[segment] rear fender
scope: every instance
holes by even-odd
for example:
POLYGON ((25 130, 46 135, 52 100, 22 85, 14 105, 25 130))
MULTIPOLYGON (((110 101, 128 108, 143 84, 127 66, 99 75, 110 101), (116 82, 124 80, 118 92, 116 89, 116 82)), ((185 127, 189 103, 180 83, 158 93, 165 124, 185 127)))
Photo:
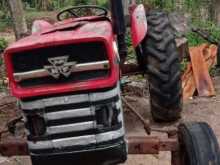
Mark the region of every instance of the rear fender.
POLYGON ((144 7, 141 3, 141 5, 133 6, 130 7, 131 23, 131 31, 132 43, 135 49, 141 42, 142 42, 145 37, 147 33, 147 21, 144 7))
POLYGON ((54 26, 48 22, 44 20, 37 20, 33 22, 32 29, 32 34, 40 32, 48 28, 50 28, 54 26))

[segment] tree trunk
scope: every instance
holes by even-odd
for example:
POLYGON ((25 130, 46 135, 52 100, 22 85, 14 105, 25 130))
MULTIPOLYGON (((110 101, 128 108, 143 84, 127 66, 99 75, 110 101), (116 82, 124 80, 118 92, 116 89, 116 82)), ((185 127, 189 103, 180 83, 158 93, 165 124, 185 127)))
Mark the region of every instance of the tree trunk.
POLYGON ((122 0, 123 4, 124 11, 124 15, 127 16, 129 15, 129 0, 122 0))
MULTIPOLYGON (((52 4, 52 1, 50 0, 37 0, 37 9, 39 10, 48 11, 50 8, 52 4)), ((62 2, 63 5, 64 1, 64 0, 62 2)))
POLYGON ((181 10, 182 11, 184 7, 184 1, 182 0, 177 0, 174 2, 176 5, 176 10, 181 10))
POLYGON ((41 3, 42 3, 41 8, 44 12, 45 11, 48 9, 48 1, 46 0, 42 0, 41 3))
POLYGON ((198 19, 202 18, 203 22, 204 21, 212 20, 213 9, 211 4, 207 1, 201 1, 199 5, 194 7, 198 9, 198 11, 194 9, 192 10, 194 10, 193 14, 197 16, 198 19))
POLYGON ((11 12, 11 16, 13 20, 14 29, 15 35, 17 40, 23 37, 27 34, 28 31, 26 22, 24 13, 23 8, 22 1, 20 0, 8 0, 9 4, 10 12, 11 12))
POLYGON ((215 0, 214 6, 215 12, 215 20, 218 26, 220 26, 220 1, 219 0, 215 0))
POLYGON ((92 5, 97 5, 97 0, 92 0, 92 5))

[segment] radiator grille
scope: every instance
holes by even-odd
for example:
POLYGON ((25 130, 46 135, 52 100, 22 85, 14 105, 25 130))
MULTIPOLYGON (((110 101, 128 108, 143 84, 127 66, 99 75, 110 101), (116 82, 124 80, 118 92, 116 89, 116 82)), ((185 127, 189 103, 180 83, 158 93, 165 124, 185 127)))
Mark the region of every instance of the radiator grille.
POLYGON ((109 74, 109 70, 98 70, 96 71, 89 71, 77 73, 72 73, 71 76, 67 77, 62 77, 58 79, 54 79, 53 77, 47 77, 35 78, 21 81, 19 84, 22 87, 31 87, 43 85, 55 85, 67 83, 73 83, 85 81, 92 80, 103 77, 104 78, 108 76, 109 74))
POLYGON ((27 51, 19 53, 14 54, 12 57, 12 61, 14 69, 14 72, 18 73, 23 72, 31 71, 34 70, 41 69, 46 65, 50 65, 49 61, 48 63, 48 58, 58 57, 60 56, 69 55, 69 61, 75 61, 78 63, 84 63, 102 61, 107 60, 107 57, 105 47, 103 43, 99 42, 97 43, 88 43, 74 44, 58 46, 44 48, 31 50, 32 51, 27 51))
POLYGON ((19 75, 25 75, 29 74, 29 78, 18 80, 18 84, 22 87, 30 87, 44 85, 54 85, 59 84, 76 82, 83 81, 100 78, 101 77, 105 77, 109 75, 109 69, 88 69, 92 63, 93 67, 97 63, 108 61, 105 47, 103 43, 99 42, 93 43, 86 43, 65 45, 36 49, 28 51, 17 53, 12 56, 12 62, 14 71, 14 75, 18 74, 19 75), (63 56, 68 57, 68 62, 73 62, 80 66, 81 71, 73 72, 68 76, 60 75, 61 76, 57 79, 50 75, 45 75, 45 66, 52 66, 49 59, 54 58, 61 57, 63 56), (80 65, 84 64, 89 64, 86 70, 82 70, 84 68, 80 65), (30 77, 31 73, 33 75, 35 72, 34 76, 30 77))
MULTIPOLYGON (((40 114, 44 118, 45 122, 46 132, 42 135, 34 136, 30 133, 28 137, 30 150, 35 153, 40 152, 52 151, 55 149, 64 148, 70 148, 73 150, 77 150, 81 148, 90 146, 93 147, 107 143, 114 142, 118 139, 123 139, 124 133, 121 102, 120 99, 120 91, 118 86, 112 89, 108 89, 107 91, 102 91, 94 93, 65 96, 61 96, 52 98, 47 98, 39 100, 25 102, 21 102, 21 106, 26 116, 33 116, 33 114, 40 114), (112 116, 112 120, 109 125, 106 120, 109 119, 108 115, 112 116), (111 111, 105 108, 100 108, 106 106, 111 107, 111 111)), ((27 127, 29 131, 31 129, 27 127)))

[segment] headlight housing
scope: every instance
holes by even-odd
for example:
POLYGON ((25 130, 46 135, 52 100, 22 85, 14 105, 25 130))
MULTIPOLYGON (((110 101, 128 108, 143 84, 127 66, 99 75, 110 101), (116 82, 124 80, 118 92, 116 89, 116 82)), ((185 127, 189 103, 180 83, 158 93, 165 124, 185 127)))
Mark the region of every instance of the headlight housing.
POLYGON ((121 112, 121 111, 117 105, 117 103, 107 103, 109 104, 100 105, 95 107, 96 116, 97 126, 98 130, 102 130, 103 129, 117 127, 115 126, 121 125, 122 122, 120 117, 119 116, 121 112))
POLYGON ((34 137, 39 136, 41 136, 45 134, 46 132, 46 121, 44 119, 43 115, 36 113, 34 114, 28 114, 26 117, 26 127, 29 131, 30 136, 34 137))

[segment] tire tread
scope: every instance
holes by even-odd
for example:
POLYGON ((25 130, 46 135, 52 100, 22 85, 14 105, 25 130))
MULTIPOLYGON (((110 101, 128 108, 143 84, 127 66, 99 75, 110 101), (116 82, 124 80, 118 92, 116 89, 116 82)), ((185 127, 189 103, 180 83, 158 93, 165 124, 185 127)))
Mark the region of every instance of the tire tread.
POLYGON ((180 118, 181 113, 182 109, 182 97, 181 76, 179 54, 176 46, 174 37, 174 33, 169 21, 167 14, 163 12, 157 11, 151 11, 147 13, 148 33, 145 39, 142 44, 144 54, 144 58, 146 58, 147 64, 147 71, 149 75, 149 87, 151 99, 151 110, 154 120, 158 121, 167 122, 174 121, 180 118))
POLYGON ((186 163, 190 165, 210 165, 208 164, 215 165, 219 165, 220 163, 220 152, 219 145, 217 141, 216 137, 213 131, 207 123, 201 122, 197 122, 199 123, 188 123, 180 124, 179 129, 179 135, 180 147, 182 150, 182 154, 185 153, 187 157, 187 160, 182 159, 184 160, 181 161, 188 161, 182 163, 186 163))

